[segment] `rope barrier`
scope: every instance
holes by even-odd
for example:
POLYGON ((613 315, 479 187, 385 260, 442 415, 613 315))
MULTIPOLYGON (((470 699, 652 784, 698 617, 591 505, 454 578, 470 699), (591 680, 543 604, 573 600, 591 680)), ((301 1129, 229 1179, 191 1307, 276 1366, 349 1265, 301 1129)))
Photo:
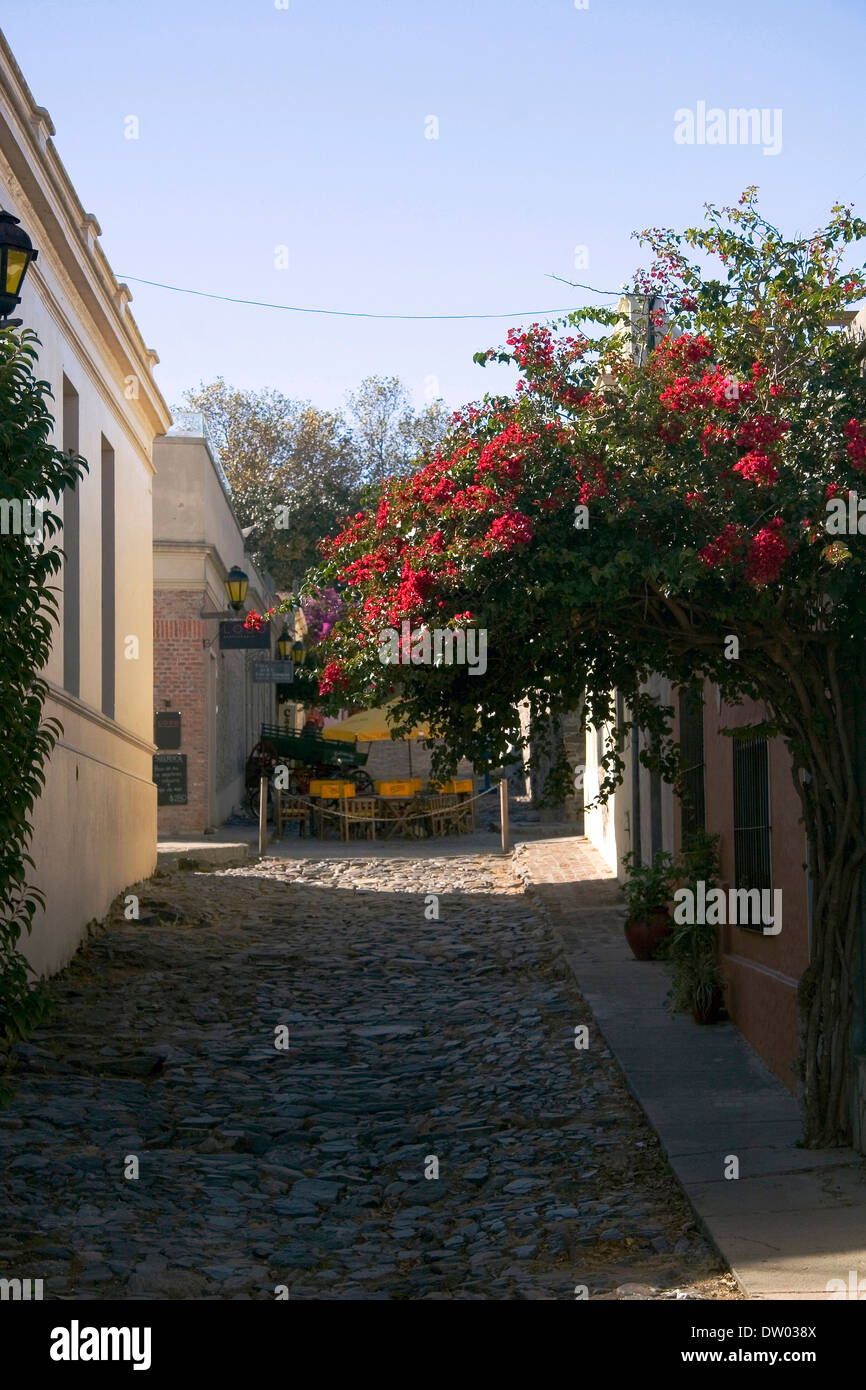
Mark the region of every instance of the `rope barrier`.
MULTIPOLYGON (((403 824, 411 820, 428 819, 431 814, 451 814, 462 813, 474 802, 494 791, 498 791, 498 783, 496 785, 469 796, 464 800, 448 806, 432 808, 413 815, 401 815, 393 818, 403 824)), ((313 799, 305 798, 301 795, 274 788, 278 796, 286 795, 295 803, 300 802, 318 814, 329 815, 355 822, 364 823, 372 819, 386 821, 391 818, 387 816, 372 817, 355 815, 317 804, 313 799)), ((376 799, 385 801, 401 799, 383 797, 378 794, 370 793, 368 797, 344 798, 339 800, 366 799, 376 799)), ((461 795, 457 793, 440 793, 435 795, 461 795)), ((327 798, 334 801, 338 798, 327 798)))

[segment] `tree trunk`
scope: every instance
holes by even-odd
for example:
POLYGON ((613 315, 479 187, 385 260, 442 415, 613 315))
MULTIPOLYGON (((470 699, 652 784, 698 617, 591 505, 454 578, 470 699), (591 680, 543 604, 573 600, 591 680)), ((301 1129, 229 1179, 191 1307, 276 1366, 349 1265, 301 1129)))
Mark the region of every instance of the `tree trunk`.
POLYGON ((805 755, 799 766, 807 774, 802 780, 794 768, 809 841, 810 872, 813 884, 812 940, 809 964, 798 987, 801 1076, 805 1147, 832 1147, 850 1143, 852 1118, 854 978, 860 907, 860 882, 866 848, 854 750, 853 704, 837 685, 833 652, 828 653, 827 668, 800 676, 809 696, 795 743, 805 755))

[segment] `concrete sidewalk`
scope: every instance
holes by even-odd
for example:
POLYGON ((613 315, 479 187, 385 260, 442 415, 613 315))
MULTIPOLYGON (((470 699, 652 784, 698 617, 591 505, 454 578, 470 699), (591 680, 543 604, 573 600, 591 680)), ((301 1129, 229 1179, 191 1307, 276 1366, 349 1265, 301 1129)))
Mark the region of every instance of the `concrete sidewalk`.
POLYGON ((749 1299, 828 1299, 828 1281, 839 1279, 846 1290, 862 1278, 866 1298, 866 1162, 851 1150, 807 1151, 796 1147, 801 1127, 797 1102, 755 1054, 731 1023, 700 1027, 685 1015, 670 1016, 663 1005, 670 981, 665 964, 635 961, 623 934, 624 908, 616 880, 589 841, 575 837, 518 845, 514 862, 530 893, 548 911, 580 987, 632 1090, 657 1132, 672 1167, 699 1216, 749 1299), (724 1177, 731 1155, 739 1160, 739 1179, 724 1177))

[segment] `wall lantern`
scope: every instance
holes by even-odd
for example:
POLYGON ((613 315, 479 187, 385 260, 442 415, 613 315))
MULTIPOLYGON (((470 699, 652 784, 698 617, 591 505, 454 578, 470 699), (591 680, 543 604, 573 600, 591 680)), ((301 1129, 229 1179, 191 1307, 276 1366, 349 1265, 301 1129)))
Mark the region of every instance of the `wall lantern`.
POLYGON ((224 583, 231 609, 239 612, 243 607, 248 587, 248 576, 236 565, 231 568, 224 583))
POLYGON ((295 665, 302 665, 305 658, 305 650, 303 642, 298 639, 293 644, 291 650, 292 659, 295 665))
POLYGON ((285 625, 277 640, 277 649, 278 655, 281 660, 288 660, 292 652, 292 640, 287 628, 285 625))
POLYGON ((20 302, 20 293, 30 262, 36 260, 38 254, 26 232, 20 226, 20 220, 7 211, 0 211, 0 327, 18 327, 22 320, 11 320, 9 316, 20 302))

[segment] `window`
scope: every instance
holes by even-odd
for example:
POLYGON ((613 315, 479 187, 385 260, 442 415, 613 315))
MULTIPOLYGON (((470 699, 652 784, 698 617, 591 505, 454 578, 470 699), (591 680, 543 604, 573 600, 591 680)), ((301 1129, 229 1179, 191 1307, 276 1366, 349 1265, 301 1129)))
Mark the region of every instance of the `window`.
POLYGON ((115 458, 114 451, 103 435, 101 443, 101 563, 102 617, 102 712, 112 720, 115 716, 115 675, 116 655, 115 632, 115 573, 116 569, 115 524, 115 458))
POLYGON ((642 865, 641 823, 641 765, 639 760, 640 750, 640 733, 636 724, 632 728, 631 749, 632 793, 631 820, 631 850, 633 854, 633 863, 637 867, 642 865))
MULTIPOLYGON (((768 747, 766 738, 734 739, 733 748, 734 825, 735 888, 764 890, 771 888, 771 829, 770 825, 768 747)), ((760 923, 751 929, 761 930, 760 923)))
POLYGON ((683 849, 688 849, 697 834, 705 830, 705 776, 703 722, 703 691, 681 690, 679 694, 679 739, 682 767, 681 820, 683 849))
MULTIPOLYGON (((63 686, 71 695, 78 696, 80 692, 80 503, 79 484, 63 490, 63 527, 60 539, 65 556, 63 568, 63 686)), ((63 450, 68 455, 77 456, 79 452, 79 397, 69 380, 63 376, 63 450)))

